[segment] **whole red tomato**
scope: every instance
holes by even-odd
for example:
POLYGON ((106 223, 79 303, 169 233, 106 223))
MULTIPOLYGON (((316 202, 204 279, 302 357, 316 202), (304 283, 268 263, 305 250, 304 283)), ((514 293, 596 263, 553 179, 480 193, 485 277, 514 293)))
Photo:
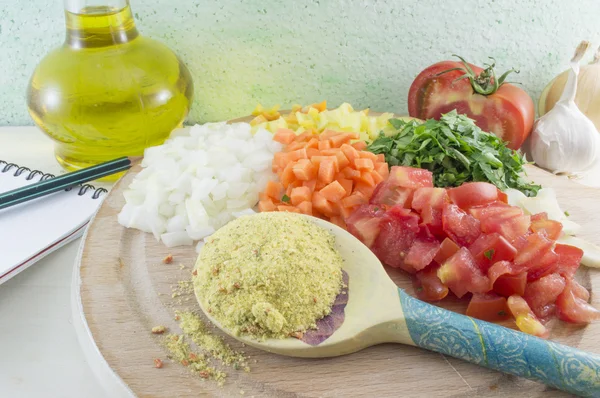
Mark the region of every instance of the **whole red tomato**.
POLYGON ((464 62, 446 61, 440 62, 430 66, 421 72, 413 82, 409 90, 408 107, 410 116, 422 119, 439 119, 441 115, 455 109, 461 114, 465 114, 472 118, 482 130, 494 133, 508 143, 509 148, 518 149, 531 132, 534 120, 534 104, 530 96, 522 89, 512 84, 504 83, 506 77, 511 70, 499 77, 495 76, 493 63, 484 69, 468 63, 459 57, 464 62))

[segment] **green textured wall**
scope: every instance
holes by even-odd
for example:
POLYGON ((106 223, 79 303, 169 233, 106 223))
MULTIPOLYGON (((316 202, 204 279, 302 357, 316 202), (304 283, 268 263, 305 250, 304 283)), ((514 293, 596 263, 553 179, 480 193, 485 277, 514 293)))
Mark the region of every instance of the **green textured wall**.
MULTIPOLYGON (((248 114, 258 101, 266 105, 306 103, 327 99, 332 106, 347 101, 358 107, 371 107, 375 110, 405 113, 407 92, 413 77, 425 66, 458 53, 477 63, 485 62, 488 56, 495 56, 501 69, 512 67, 521 68, 521 74, 511 79, 520 81, 536 100, 546 83, 557 73, 564 69, 577 43, 583 39, 591 40, 594 47, 600 45, 598 22, 600 0, 458 0, 453 2, 438 0, 311 0, 280 1, 236 0, 131 0, 141 34, 161 40, 175 50, 188 65, 195 80, 196 95, 189 121, 212 121, 248 114)), ((62 43, 64 26, 61 0, 0 0, 0 125, 32 125, 25 106, 25 90, 33 68, 47 50, 62 43)))

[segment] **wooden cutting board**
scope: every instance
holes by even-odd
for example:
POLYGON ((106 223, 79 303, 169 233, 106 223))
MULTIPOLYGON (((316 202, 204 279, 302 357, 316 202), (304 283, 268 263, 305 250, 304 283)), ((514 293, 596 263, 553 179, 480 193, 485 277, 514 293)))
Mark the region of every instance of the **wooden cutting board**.
MULTIPOLYGON (((193 295, 171 298, 172 288, 179 281, 188 280, 197 255, 192 247, 169 249, 154 240, 153 235, 121 227, 117 221, 117 215, 124 204, 123 192, 140 168, 134 168, 120 180, 105 200, 90 226, 85 240, 80 263, 80 293, 84 316, 98 348, 109 365, 139 397, 253 396, 352 397, 362 396, 451 397, 513 396, 544 397, 569 396, 537 383, 492 371, 458 360, 412 347, 389 344, 372 347, 348 356, 324 359, 301 359, 278 356, 243 346, 214 328, 214 332, 223 336, 233 348, 245 351, 251 358, 251 373, 223 368, 229 375, 223 388, 193 375, 180 364, 170 362, 158 336, 151 334, 151 327, 161 324, 169 327, 171 332, 180 333, 174 314, 175 309, 190 309, 200 312, 193 295), (166 365, 161 369, 155 369, 153 358, 162 358, 166 365), (163 264, 162 259, 170 253, 175 257, 171 264, 163 264)), ((529 176, 544 187, 555 187, 562 209, 569 211, 572 219, 583 226, 580 236, 600 245, 600 190, 583 187, 565 178, 557 177, 534 167, 528 167, 529 176)), ((555 321, 551 326, 552 340, 600 354, 600 322, 583 328, 555 321)), ((580 282, 592 291, 592 303, 600 309, 600 270, 581 268, 577 276, 580 282)), ((394 270, 389 270, 393 279, 410 293, 414 294, 408 277, 394 270)), ((442 306, 464 313, 466 302, 457 300, 443 301, 442 306)))

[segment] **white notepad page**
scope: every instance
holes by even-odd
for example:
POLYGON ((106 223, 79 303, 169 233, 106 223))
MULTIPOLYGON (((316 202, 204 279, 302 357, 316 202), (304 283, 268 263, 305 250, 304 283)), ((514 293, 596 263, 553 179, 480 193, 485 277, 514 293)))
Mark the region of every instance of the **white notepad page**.
MULTIPOLYGON (((94 199, 94 189, 88 189, 83 195, 79 195, 81 187, 75 187, 68 191, 62 191, 43 197, 0 210, 0 284, 21 272, 46 255, 82 235, 88 222, 98 208, 104 195, 94 199)), ((18 176, 14 176, 18 168, 14 166, 5 172, 5 163, 0 163, 0 193, 41 181, 42 176, 38 175, 27 181, 30 171, 25 170, 18 176)))

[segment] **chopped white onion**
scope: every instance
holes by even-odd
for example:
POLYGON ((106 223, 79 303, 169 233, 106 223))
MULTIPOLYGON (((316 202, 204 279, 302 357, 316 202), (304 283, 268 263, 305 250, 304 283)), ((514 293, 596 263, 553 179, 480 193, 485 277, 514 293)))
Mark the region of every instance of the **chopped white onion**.
MULTIPOLYGON (((258 201, 259 194, 265 187, 267 182, 276 176, 270 171, 274 153, 282 149, 280 144, 272 140, 272 133, 260 128, 253 136, 249 123, 209 123, 175 130, 163 145, 146 149, 142 164, 143 170, 138 173, 124 194, 126 202, 118 217, 119 223, 124 226, 152 233, 167 246, 189 245, 211 234, 234 218, 255 213, 252 209, 258 201)), ((198 251, 204 242, 200 242, 196 247, 198 251)))

